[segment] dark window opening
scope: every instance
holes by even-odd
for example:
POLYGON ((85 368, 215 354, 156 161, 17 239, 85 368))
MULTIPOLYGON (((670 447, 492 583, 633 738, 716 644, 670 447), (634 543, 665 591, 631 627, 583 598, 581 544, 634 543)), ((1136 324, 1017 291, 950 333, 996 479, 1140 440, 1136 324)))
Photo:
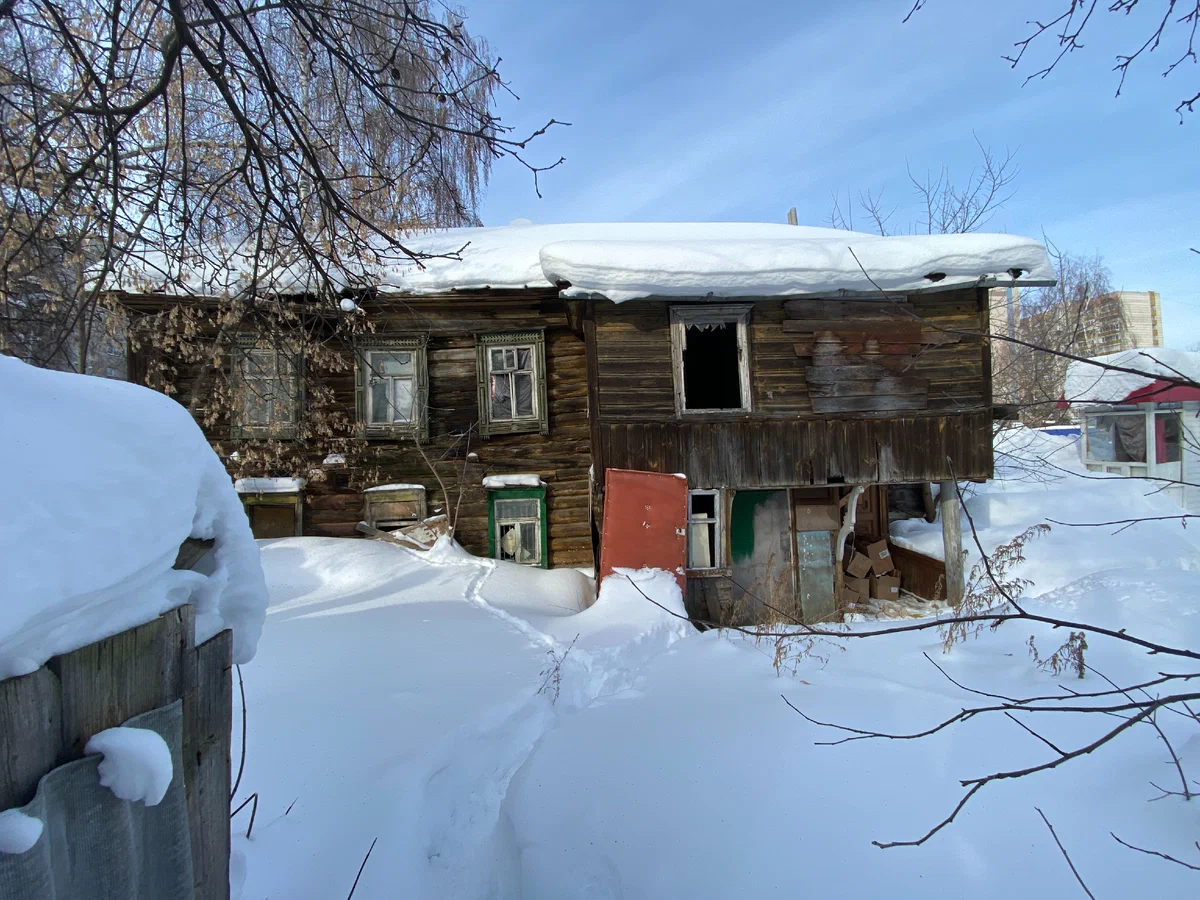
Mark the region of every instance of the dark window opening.
POLYGON ((728 322, 716 324, 689 325, 686 329, 683 356, 685 408, 691 410, 738 409, 743 407, 739 366, 739 354, 736 323, 728 322))

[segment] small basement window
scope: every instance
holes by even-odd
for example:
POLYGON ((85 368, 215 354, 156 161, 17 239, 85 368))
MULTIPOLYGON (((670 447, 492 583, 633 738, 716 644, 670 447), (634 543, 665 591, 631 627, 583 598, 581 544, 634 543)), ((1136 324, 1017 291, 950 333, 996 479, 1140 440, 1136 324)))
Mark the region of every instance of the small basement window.
POLYGON ((303 502, 302 491, 306 480, 295 478, 248 478, 237 480, 234 485, 250 523, 253 537, 260 539, 303 535, 303 502))
POLYGON ((746 410, 750 410, 750 384, 748 362, 748 325, 750 308, 745 306, 703 306, 672 307, 672 348, 674 360, 677 408, 680 414, 746 410))
POLYGON ((544 568, 548 568, 545 486, 533 488, 507 488, 488 491, 489 531, 489 548, 492 558, 514 562, 519 564, 544 568))
POLYGON ((365 489, 364 494, 364 520, 370 526, 383 530, 393 530, 416 524, 424 520, 426 516, 426 492, 424 486, 413 484, 390 484, 365 489))
POLYGON ((719 492, 714 490, 698 490, 689 492, 688 531, 688 569, 701 570, 721 568, 723 560, 722 534, 723 506, 719 492))

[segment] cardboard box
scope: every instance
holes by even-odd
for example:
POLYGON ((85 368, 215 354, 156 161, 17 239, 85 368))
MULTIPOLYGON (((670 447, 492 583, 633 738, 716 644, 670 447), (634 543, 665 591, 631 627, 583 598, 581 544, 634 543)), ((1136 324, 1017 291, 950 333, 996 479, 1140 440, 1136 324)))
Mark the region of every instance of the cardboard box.
POLYGON ((855 592, 865 598, 869 596, 870 589, 869 580, 865 577, 853 577, 848 575, 844 579, 843 583, 845 589, 855 592))
POLYGON ((852 555, 846 560, 845 571, 854 578, 863 579, 871 572, 872 567, 870 558, 856 551, 852 551, 852 555))
POLYGON ((870 561, 871 569, 875 575, 884 576, 893 570, 893 561, 886 540, 882 540, 868 545, 866 549, 866 554, 870 561))
POLYGON ((841 605, 845 608, 859 606, 866 606, 868 598, 867 595, 843 586, 841 594, 841 605))
POLYGON ((885 575, 872 575, 870 579, 870 595, 873 600, 898 600, 901 580, 898 571, 885 575))
POLYGON ((841 606, 866 606, 870 592, 870 587, 866 587, 861 590, 857 590, 842 584, 841 589, 841 606))

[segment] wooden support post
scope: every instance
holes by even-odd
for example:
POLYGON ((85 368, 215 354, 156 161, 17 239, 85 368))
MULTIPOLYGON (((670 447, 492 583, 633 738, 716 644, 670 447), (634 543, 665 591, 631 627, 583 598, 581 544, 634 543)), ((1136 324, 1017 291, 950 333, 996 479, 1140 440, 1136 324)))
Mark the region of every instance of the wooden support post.
POLYGON ((941 515, 946 575, 946 598, 949 605, 956 606, 962 602, 965 591, 960 516, 960 504, 955 480, 941 481, 938 501, 941 515))

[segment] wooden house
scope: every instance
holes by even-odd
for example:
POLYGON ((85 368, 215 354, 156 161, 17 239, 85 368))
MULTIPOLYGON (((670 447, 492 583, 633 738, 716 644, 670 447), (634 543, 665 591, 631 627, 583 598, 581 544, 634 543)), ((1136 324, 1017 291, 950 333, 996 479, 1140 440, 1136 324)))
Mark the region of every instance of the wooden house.
MULTIPOLYGON (((457 507, 456 537, 470 551, 534 565, 591 566, 597 562, 606 469, 684 474, 688 487, 687 602, 697 618, 729 617, 736 608, 753 617, 782 597, 811 621, 834 614, 839 534, 848 523, 864 538, 887 536, 886 484, 989 478, 992 473, 992 402, 987 289, 1000 284, 1046 284, 1053 276, 1041 245, 1001 234, 887 238, 795 226, 641 224, 460 229, 416 238, 409 247, 447 257, 426 260, 421 269, 399 263, 378 273, 374 289, 355 295, 358 308, 375 323, 373 335, 355 347, 355 369, 323 380, 374 452, 377 485, 367 485, 334 459, 329 478, 309 483, 291 499, 297 517, 276 525, 280 533, 352 536, 360 519, 392 526, 457 507), (431 477, 429 456, 439 463, 446 491, 431 477)), ((250 348, 234 364, 248 378, 275 378, 287 403, 243 408, 244 418, 210 430, 213 440, 252 439, 273 414, 286 431, 303 415, 304 362, 279 363, 250 348)), ((128 306, 145 309, 177 300, 152 290, 123 295, 128 306)), ((189 394, 185 376, 177 387, 182 400, 189 394)))

